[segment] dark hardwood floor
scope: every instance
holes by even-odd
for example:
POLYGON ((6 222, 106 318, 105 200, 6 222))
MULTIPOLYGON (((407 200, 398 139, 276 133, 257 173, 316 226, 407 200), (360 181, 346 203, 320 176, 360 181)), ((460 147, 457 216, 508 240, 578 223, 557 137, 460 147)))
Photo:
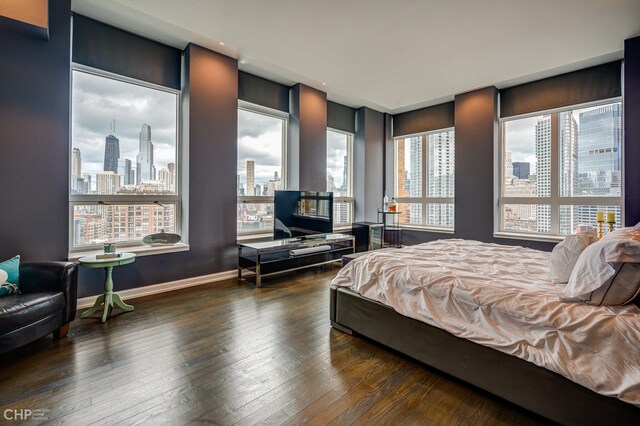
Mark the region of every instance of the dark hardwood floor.
POLYGON ((95 319, 74 320, 67 338, 55 342, 49 336, 0 358, 0 409, 37 409, 50 423, 75 425, 146 424, 337 424, 541 424, 545 420, 362 338, 353 337, 331 328, 329 324, 328 285, 338 269, 330 266, 266 281, 266 287, 258 289, 229 280, 130 301, 136 308, 132 313, 118 313, 104 325, 95 319))

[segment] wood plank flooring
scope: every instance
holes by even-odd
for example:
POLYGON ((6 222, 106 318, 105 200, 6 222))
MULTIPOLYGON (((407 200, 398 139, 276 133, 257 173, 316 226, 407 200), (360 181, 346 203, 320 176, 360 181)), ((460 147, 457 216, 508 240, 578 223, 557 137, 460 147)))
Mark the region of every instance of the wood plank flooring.
POLYGON ((329 325, 329 283, 339 268, 330 266, 266 280, 264 288, 258 289, 231 280, 133 300, 134 312, 117 314, 104 325, 96 319, 74 320, 67 338, 55 342, 49 336, 13 352, 0 357, 0 417, 6 409, 39 409, 45 420, 26 422, 36 424, 106 425, 119 424, 217 424, 221 425, 278 424, 395 424, 544 424, 543 419, 374 343, 333 329, 329 325))

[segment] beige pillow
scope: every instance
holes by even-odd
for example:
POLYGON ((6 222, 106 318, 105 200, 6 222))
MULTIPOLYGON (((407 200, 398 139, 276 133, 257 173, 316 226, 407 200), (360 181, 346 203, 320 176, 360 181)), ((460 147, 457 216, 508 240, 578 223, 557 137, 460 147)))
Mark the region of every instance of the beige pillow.
POLYGON ((584 233, 580 233, 567 236, 564 240, 559 243, 554 247, 550 257, 548 276, 550 280, 555 283, 567 283, 576 264, 582 252, 591 244, 597 242, 597 232, 595 230, 584 233))
POLYGON ((581 254, 561 297, 561 300, 574 301, 581 301, 588 304, 599 305, 619 305, 631 303, 640 292, 640 224, 632 228, 625 228, 612 232, 596 243, 590 245, 581 254))
POLYGON ((586 304, 601 306, 612 306, 630 304, 640 293, 640 263, 617 263, 612 265, 617 272, 609 281, 599 288, 591 292, 577 297, 586 304))

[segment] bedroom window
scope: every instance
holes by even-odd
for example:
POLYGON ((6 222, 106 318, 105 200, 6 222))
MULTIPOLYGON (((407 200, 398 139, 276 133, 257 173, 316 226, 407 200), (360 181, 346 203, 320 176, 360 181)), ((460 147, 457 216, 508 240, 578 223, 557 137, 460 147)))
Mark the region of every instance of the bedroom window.
POLYGON ((274 191, 284 189, 284 165, 283 160, 286 143, 287 125, 287 114, 245 102, 241 102, 238 111, 238 153, 237 176, 237 235, 248 234, 272 233, 274 224, 273 213, 274 206, 273 201, 274 191))
POLYGON ((181 192, 179 174, 180 162, 179 113, 180 92, 175 90, 81 66, 74 66, 73 73, 72 111, 70 161, 70 255, 101 248, 105 241, 114 241, 123 247, 143 246, 141 241, 144 236, 162 231, 181 234, 181 192))
POLYGON ((498 213, 497 234, 538 235, 556 237, 573 233, 587 226, 596 226, 596 211, 615 212, 617 229, 622 222, 622 102, 609 102, 577 106, 501 120, 500 179, 500 192, 498 213))
POLYGON ((395 138, 394 171, 394 191, 393 195, 398 203, 398 210, 402 212, 399 219, 401 224, 406 227, 422 227, 434 230, 451 231, 454 227, 454 195, 455 173, 455 133, 453 128, 448 128, 417 135, 395 138))
POLYGON ((352 188, 352 163, 353 135, 337 130, 327 129, 327 186, 326 191, 333 192, 334 198, 334 227, 349 226, 352 222, 353 203, 352 188))

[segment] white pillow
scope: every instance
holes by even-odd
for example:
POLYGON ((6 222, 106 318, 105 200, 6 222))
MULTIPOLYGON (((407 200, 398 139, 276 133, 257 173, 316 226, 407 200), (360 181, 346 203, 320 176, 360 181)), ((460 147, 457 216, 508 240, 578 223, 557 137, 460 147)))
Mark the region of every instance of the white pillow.
POLYGON ((597 232, 594 230, 584 233, 580 233, 567 236, 564 240, 559 243, 554 247, 550 257, 548 276, 554 283, 567 283, 576 264, 581 253, 591 244, 597 242, 597 232))
MULTIPOLYGON (((637 273, 635 268, 627 268, 619 280, 614 278, 622 269, 622 263, 640 263, 640 224, 632 228, 625 228, 609 233, 599 241, 587 247, 580 256, 561 297, 562 300, 584 301, 588 303, 594 298, 594 304, 604 303, 605 296, 593 298, 592 292, 595 292, 606 285, 605 293, 614 293, 609 296, 611 301, 628 297, 623 294, 616 298, 616 292, 629 293, 628 283, 634 282, 634 274, 630 278, 627 274, 633 274, 637 273)), ((640 280, 635 280, 639 286, 640 280)))
POLYGON ((4 284, 7 280, 8 278, 8 274, 2 269, 0 269, 0 284, 4 284))

